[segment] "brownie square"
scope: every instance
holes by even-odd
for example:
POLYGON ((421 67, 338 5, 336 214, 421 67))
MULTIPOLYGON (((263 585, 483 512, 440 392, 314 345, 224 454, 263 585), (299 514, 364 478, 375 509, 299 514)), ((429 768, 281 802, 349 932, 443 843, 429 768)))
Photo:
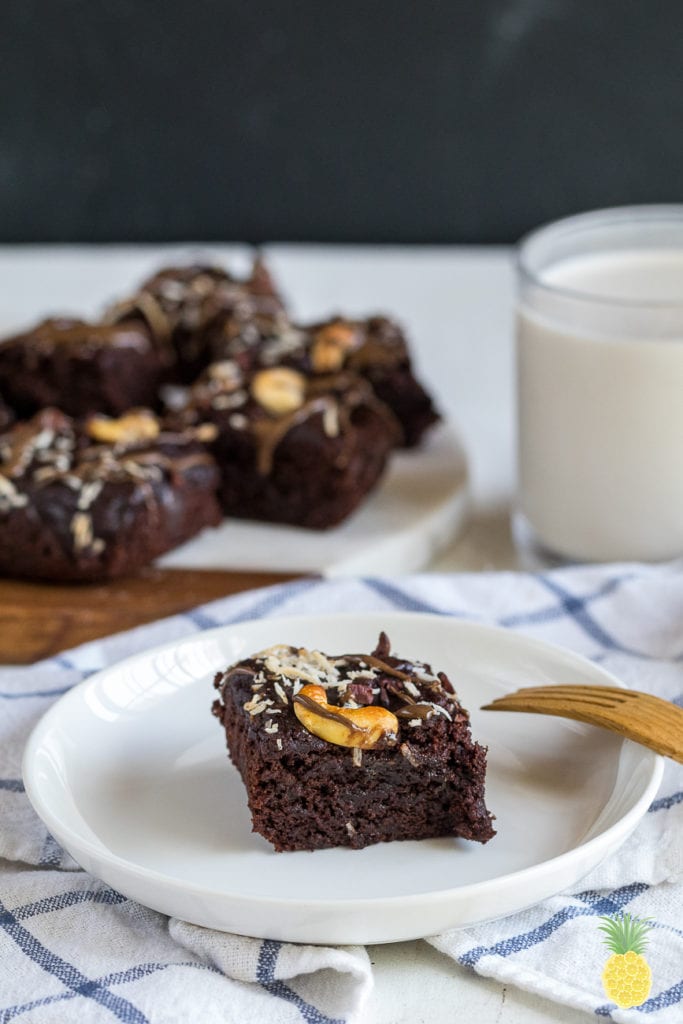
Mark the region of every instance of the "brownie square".
POLYGON ((357 848, 384 841, 454 836, 485 843, 493 836, 492 818, 485 805, 486 750, 471 738, 469 719, 445 673, 434 674, 428 663, 391 656, 385 633, 371 655, 345 654, 334 657, 281 644, 241 661, 217 674, 213 683, 220 695, 211 708, 225 730, 229 754, 245 785, 254 829, 279 851, 319 849, 338 846, 357 848))
POLYGON ((0 436, 0 574, 64 582, 109 579, 135 572, 158 556, 186 540, 206 526, 217 525, 222 518, 215 496, 218 471, 195 432, 174 433, 163 430, 154 414, 140 409, 115 421, 100 416, 82 425, 55 409, 47 409, 0 436))
POLYGON ((338 317, 309 326, 293 324, 282 311, 274 315, 265 313, 246 319, 225 315, 218 318, 207 332, 206 344, 213 360, 235 359, 245 368, 285 365, 308 374, 327 374, 348 371, 355 372, 368 380, 377 396, 392 410, 402 429, 402 444, 408 448, 417 445, 427 429, 439 419, 430 396, 414 374, 407 341, 399 326, 387 317, 374 316, 364 320, 354 320, 338 317))
POLYGON ((0 342, 0 376, 4 397, 20 417, 27 417, 48 406, 56 406, 68 414, 78 417, 94 412, 117 415, 134 406, 154 406, 164 367, 164 358, 144 324, 139 322, 113 325, 88 323, 78 319, 59 318, 45 320, 30 330, 0 342))
POLYGON ((235 361, 213 364, 191 391, 189 402, 179 416, 184 423, 213 423, 218 433, 209 448, 220 470, 219 499, 225 515, 324 529, 342 522, 364 499, 379 480, 400 433, 393 415, 374 395, 367 382, 351 374, 310 378, 290 368, 276 367, 244 373, 235 361))

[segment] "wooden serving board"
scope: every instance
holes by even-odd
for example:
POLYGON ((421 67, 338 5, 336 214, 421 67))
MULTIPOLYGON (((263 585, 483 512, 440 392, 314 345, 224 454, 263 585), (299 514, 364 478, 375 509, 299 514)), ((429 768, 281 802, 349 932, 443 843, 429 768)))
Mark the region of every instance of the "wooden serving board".
POLYGON ((214 571, 183 569, 160 569, 152 567, 134 577, 102 584, 58 585, 0 579, 0 664, 29 664, 85 642, 171 615, 224 596, 293 579, 296 575, 240 571, 214 571))

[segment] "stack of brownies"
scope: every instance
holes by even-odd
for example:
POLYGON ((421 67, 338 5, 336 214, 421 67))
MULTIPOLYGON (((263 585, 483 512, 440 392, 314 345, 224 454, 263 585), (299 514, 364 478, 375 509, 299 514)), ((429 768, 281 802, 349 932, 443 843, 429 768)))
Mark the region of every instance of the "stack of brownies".
POLYGON ((378 482, 393 448, 414 446, 438 418, 429 395, 415 378, 405 338, 395 323, 384 317, 355 320, 338 317, 306 327, 292 322, 263 262, 256 260, 248 277, 242 280, 217 267, 195 266, 163 269, 141 285, 133 296, 109 308, 98 324, 64 318, 46 320, 27 332, 0 342, 0 574, 63 581, 108 579, 131 573, 226 516, 257 519, 323 530, 344 521, 378 482))

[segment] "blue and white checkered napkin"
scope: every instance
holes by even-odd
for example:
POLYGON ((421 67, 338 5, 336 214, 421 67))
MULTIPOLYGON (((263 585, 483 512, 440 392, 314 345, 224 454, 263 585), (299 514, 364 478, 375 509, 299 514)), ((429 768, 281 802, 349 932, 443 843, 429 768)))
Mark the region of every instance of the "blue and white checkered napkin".
MULTIPOLYGON (((679 702, 683 701, 683 566, 566 569, 545 575, 424 576, 398 580, 307 580, 238 596, 79 649, 30 668, 0 669, 0 1020, 42 1024, 67 1021, 165 1024, 176 1021, 227 1022, 360 1022, 373 979, 369 958, 363 947, 319 948, 247 939, 195 927, 143 908, 81 871, 56 844, 31 810, 19 776, 22 750, 31 728, 57 697, 89 673, 139 650, 211 626, 261 617, 341 610, 419 610, 498 624, 568 646, 611 669, 627 683, 679 702)), ((615 1021, 681 1022, 683 1011, 683 769, 669 763, 662 788, 637 831, 623 847, 573 891, 504 920, 429 939, 441 951, 478 972, 615 1021), (648 954, 653 972, 652 995, 640 1009, 620 1011, 607 1002, 601 988, 600 967, 606 957, 596 917, 622 910, 655 919, 648 954)))

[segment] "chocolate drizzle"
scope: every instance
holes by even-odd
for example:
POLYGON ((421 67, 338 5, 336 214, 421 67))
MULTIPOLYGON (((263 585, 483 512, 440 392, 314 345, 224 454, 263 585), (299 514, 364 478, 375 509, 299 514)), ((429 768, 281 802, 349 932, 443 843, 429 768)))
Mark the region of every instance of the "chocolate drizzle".
POLYGON ((156 340, 160 342, 179 341, 178 334, 184 334, 181 347, 186 354, 198 356, 204 341, 199 336, 222 314, 233 316, 239 321, 246 321, 261 312, 274 313, 283 308, 269 274, 261 260, 257 258, 248 277, 240 280, 221 268, 207 265, 194 265, 165 268, 147 279, 135 294, 110 307, 106 315, 108 322, 114 323, 142 317, 148 324, 156 340))
POLYGON ((143 327, 130 324, 108 322, 93 324, 77 318, 47 318, 29 332, 6 339, 2 343, 3 349, 10 350, 14 345, 23 348, 29 346, 37 352, 46 353, 59 348, 72 348, 81 350, 85 348, 96 349, 106 347, 115 347, 136 348, 141 350, 150 349, 150 336, 143 327))
POLYGON ((323 706, 304 694, 298 693, 292 697, 292 702, 300 704, 320 717, 337 722, 342 725, 350 731, 361 734, 367 731, 357 726, 354 722, 347 717, 330 709, 329 705, 323 706))
POLYGON ((255 419, 252 424, 252 432, 257 444, 256 469, 261 476, 268 476, 272 470, 274 455, 279 444, 290 431, 310 417, 320 413, 324 415, 329 408, 333 407, 334 399, 330 396, 323 396, 306 401, 300 408, 289 414, 275 418, 263 418, 255 419))
POLYGON ((277 361, 309 373, 327 373, 329 354, 318 366, 318 351, 321 346, 327 349, 337 349, 337 355, 329 369, 364 373, 374 368, 391 368, 405 364, 408 359, 407 345, 399 329, 392 321, 382 317, 373 317, 366 320, 352 320, 337 318, 307 326, 292 322, 281 312, 274 314, 260 314, 245 320, 229 315, 224 316, 212 330, 210 341, 215 358, 237 358, 246 354, 251 367, 268 366, 277 361))
POLYGON ((148 325, 154 340, 166 345, 171 339, 174 322, 153 294, 145 291, 141 291, 131 298, 120 301, 109 308, 105 315, 105 322, 112 324, 139 318, 143 319, 148 325))

